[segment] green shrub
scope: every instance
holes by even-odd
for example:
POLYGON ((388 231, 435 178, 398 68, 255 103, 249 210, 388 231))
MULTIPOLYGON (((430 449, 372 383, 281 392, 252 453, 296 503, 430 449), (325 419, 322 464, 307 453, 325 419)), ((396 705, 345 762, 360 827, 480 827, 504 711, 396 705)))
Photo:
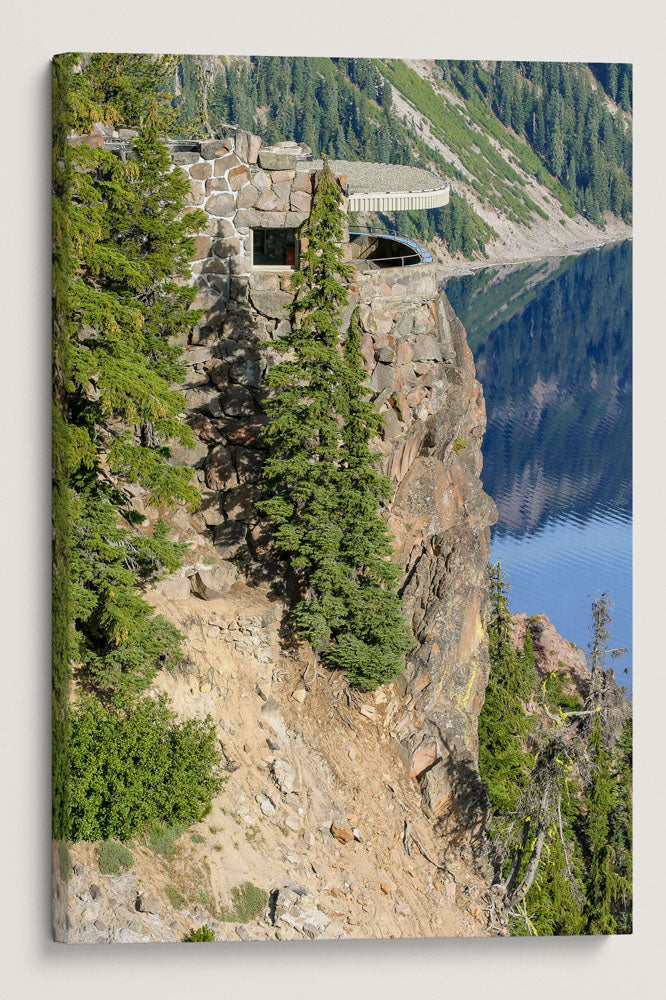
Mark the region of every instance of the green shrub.
POLYGON ((246 882, 234 887, 231 892, 232 902, 231 908, 223 908, 218 917, 223 921, 245 923, 254 919, 268 906, 268 895, 265 890, 259 888, 247 880, 246 882))
POLYGON ((190 839, 192 843, 200 844, 205 842, 205 838, 201 834, 197 833, 193 833, 190 839))
POLYGON ((215 936, 213 931, 206 923, 195 931, 192 931, 190 935, 184 939, 186 943, 199 942, 215 942, 215 936))
POLYGON ((157 823, 171 828, 197 822, 209 811, 213 797, 221 790, 223 779, 219 771, 214 725, 210 719, 202 721, 192 719, 178 724, 164 696, 157 701, 144 697, 131 707, 105 706, 96 697, 82 697, 71 713, 70 766, 71 839, 86 840, 114 838, 125 840, 157 823))
POLYGON ((106 840, 98 846, 97 851, 99 869, 102 874, 119 874, 131 867, 134 859, 132 853, 122 844, 114 840, 106 840))
POLYGON ((165 892, 172 906, 176 910, 184 909, 187 904, 187 900, 183 894, 174 885, 169 884, 165 886, 165 892))
POLYGON ((181 823, 177 823, 169 825, 159 821, 152 824, 146 831, 146 842, 149 847, 158 854, 168 858, 172 857, 175 851, 175 843, 187 828, 187 824, 181 823))

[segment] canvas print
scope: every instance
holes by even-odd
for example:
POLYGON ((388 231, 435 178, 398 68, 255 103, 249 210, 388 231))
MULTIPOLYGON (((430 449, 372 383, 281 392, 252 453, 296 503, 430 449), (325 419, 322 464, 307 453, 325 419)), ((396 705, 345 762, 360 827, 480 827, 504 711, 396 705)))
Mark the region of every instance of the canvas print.
POLYGON ((625 64, 264 56, 71 53, 53 59, 53 934, 62 943, 108 943, 630 934, 632 928, 631 371, 632 69, 625 64))

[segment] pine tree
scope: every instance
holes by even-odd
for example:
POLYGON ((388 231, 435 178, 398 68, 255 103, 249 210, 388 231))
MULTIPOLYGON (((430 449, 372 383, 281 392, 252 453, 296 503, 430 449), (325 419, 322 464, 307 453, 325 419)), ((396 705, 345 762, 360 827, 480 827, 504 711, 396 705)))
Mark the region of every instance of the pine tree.
MULTIPOLYGON (((125 488, 127 481, 141 484, 154 504, 194 506, 198 498, 190 470, 169 464, 169 442, 191 443, 191 431, 181 421, 185 400, 172 387, 183 379, 179 346, 201 315, 190 308, 195 290, 186 283, 193 246, 189 233, 201 223, 196 213, 181 219, 188 183, 181 171, 173 170, 162 137, 171 120, 167 98, 171 61, 158 57, 99 55, 83 58, 76 74, 68 57, 55 59, 55 79, 68 78, 56 118, 63 137, 69 129, 87 130, 95 120, 141 128, 125 161, 99 146, 57 144, 68 182, 59 190, 55 212, 68 251, 58 258, 54 286, 65 290, 59 304, 56 330, 57 409, 66 442, 66 462, 58 464, 56 496, 66 495, 68 552, 64 564, 68 584, 66 652, 96 705, 100 733, 113 712, 131 713, 153 703, 141 696, 157 667, 179 658, 180 634, 141 597, 139 588, 178 566, 184 548, 171 542, 164 523, 140 531, 125 488)), ((79 778, 85 782, 96 770, 89 753, 79 761, 79 778)), ((72 829, 71 807, 63 818, 61 805, 57 833, 64 837, 72 829)), ((165 802, 177 776, 168 774, 159 778, 165 802)), ((130 809, 123 821, 135 830, 141 817, 130 809)), ((124 781, 152 780, 150 775, 125 772, 124 781)), ((70 749, 74 731, 68 727, 66 753, 70 749)), ((56 798, 67 801, 67 790, 58 789, 56 798)), ((87 803, 91 816, 98 807, 87 803)), ((60 683, 56 667, 54 690, 60 683)))
POLYGON ((531 634, 526 642, 522 656, 514 647, 512 637, 512 623, 507 601, 507 584, 499 562, 489 567, 491 611, 488 623, 489 657, 491 669, 483 708, 479 717, 479 771, 488 788, 493 813, 497 816, 507 816, 514 809, 520 789, 527 781, 531 759, 525 748, 525 741, 531 726, 523 708, 536 682, 531 634))
POLYGON ((618 880, 614 867, 615 851, 609 840, 609 823, 613 802, 613 787, 609 756, 603 745, 601 721, 597 713, 590 733, 589 742, 593 773, 592 780, 586 794, 587 813, 586 822, 586 839, 591 858, 588 869, 587 886, 587 900, 584 913, 587 934, 614 934, 617 927, 613 914, 613 902, 618 890, 618 880))
MULTIPOLYGON (((72 519, 73 564, 84 574, 86 565, 96 565, 98 573, 75 582, 72 590, 76 654, 105 689, 134 691, 150 682, 150 672, 138 665, 146 648, 153 649, 153 665, 159 660, 159 641, 167 634, 146 604, 144 616, 132 576, 137 533, 132 530, 133 514, 114 477, 144 485, 153 503, 196 505, 198 497, 190 469, 169 464, 169 441, 192 443, 192 431, 179 419, 185 407, 182 395, 171 387, 182 380, 181 351, 174 339, 192 329, 198 314, 189 310, 195 289, 176 280, 186 274, 193 247, 188 233, 199 223, 192 215, 179 219, 188 182, 180 171, 172 171, 166 148, 161 140, 159 107, 154 103, 145 113, 144 126, 126 163, 105 150, 79 146, 70 151, 76 165, 71 216, 73 242, 77 249, 76 274, 70 289, 71 324, 77 335, 70 348, 71 364, 68 400, 70 484, 77 513, 72 519), (156 642, 146 644, 147 634, 154 628, 156 642), (106 533, 90 529, 105 523, 106 533)), ((165 538, 140 543, 153 548, 153 572, 173 567, 176 553, 165 538)), ((125 78, 111 73, 105 59, 99 67, 96 62, 82 74, 81 88, 97 94, 97 71, 105 70, 105 81, 125 78)), ((112 91, 113 107, 126 107, 117 89, 112 91)), ((168 649, 173 648, 175 630, 169 630, 168 649)))
POLYGON ((615 852, 615 866, 620 879, 613 908, 613 915, 616 921, 618 933, 631 933, 632 929, 633 829, 632 831, 633 813, 632 795, 633 787, 633 731, 632 716, 628 717, 614 749, 613 774, 615 786, 614 791, 614 803, 610 818, 609 840, 615 852))
POLYGON ((276 346, 293 357, 272 367, 268 381, 273 394, 267 406, 269 420, 264 439, 269 449, 262 478, 266 498, 259 506, 274 524, 276 541, 299 577, 304 596, 292 613, 298 632, 329 662, 347 668, 352 682, 369 689, 397 675, 409 641, 395 589, 396 569, 387 559, 392 549, 378 510, 380 498, 387 493, 387 482, 377 474, 368 442, 378 430, 382 420, 365 397, 357 321, 352 322, 344 350, 340 350, 340 312, 349 297, 345 283, 351 278, 351 267, 342 260, 343 218, 338 187, 326 161, 314 195, 311 213, 302 231, 305 245, 301 257, 302 266, 292 277, 294 295, 291 330, 276 346))

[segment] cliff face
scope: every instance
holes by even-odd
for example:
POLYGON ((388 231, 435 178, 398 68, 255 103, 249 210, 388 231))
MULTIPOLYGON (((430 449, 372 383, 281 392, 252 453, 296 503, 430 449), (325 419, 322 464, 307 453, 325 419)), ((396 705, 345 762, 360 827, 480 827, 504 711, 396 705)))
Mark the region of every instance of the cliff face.
MULTIPOLYGON (((414 311, 410 303, 393 309, 394 322, 387 339, 399 359, 412 358, 402 365, 393 363, 393 385, 397 412, 405 419, 399 424, 388 418, 384 446, 391 445, 384 463, 396 486, 388 517, 396 546, 396 558, 405 568, 402 592, 417 643, 396 686, 403 703, 394 727, 403 747, 412 777, 419 778, 425 804, 448 836, 477 833, 486 811, 486 796, 477 774, 477 718, 482 706, 489 668, 485 628, 488 594, 486 565, 489 557, 489 528, 495 519, 494 503, 481 491, 481 441, 485 427, 485 407, 465 333, 443 292, 414 311)), ((381 358, 384 348, 374 334, 375 351, 381 358)))
MULTIPOLYGON (((433 265, 356 272, 341 328, 359 305, 368 382, 385 420, 382 438, 375 443, 395 490, 385 512, 403 573, 401 591, 416 639, 403 673, 393 684, 368 694, 350 691, 341 672, 313 671, 310 647, 282 642, 280 623, 287 609, 287 569, 272 544, 269 527, 256 510, 267 371, 276 358, 272 345, 287 321, 291 274, 250 268, 248 244, 249 224, 279 225, 271 198, 258 199, 258 186, 305 213, 310 177, 279 163, 257 170, 258 140, 241 134, 233 141, 202 143, 199 152, 179 153, 177 162, 192 176, 192 203, 203 204, 210 221, 198 240, 193 275, 205 315, 185 353, 187 417, 198 441, 194 451, 175 448, 173 461, 192 464, 202 497, 201 510, 166 515, 176 539, 189 543, 188 564, 150 593, 151 602, 184 633, 186 660, 175 672, 160 671, 150 693, 167 692, 178 715, 213 719, 229 780, 204 821, 180 837, 172 855, 163 859, 148 841, 133 851, 132 869, 120 876, 101 875, 92 844, 73 845, 71 881, 58 881, 54 916, 56 937, 72 941, 178 940, 204 920, 214 925, 218 939, 306 937, 470 936, 487 934, 483 901, 491 873, 477 866, 463 844, 450 851, 442 869, 443 850, 478 833, 486 811, 486 794, 478 776, 476 727, 489 669, 485 629, 489 528, 496 510, 479 485, 485 405, 463 329, 437 284, 433 265), (272 904, 248 923, 228 917, 234 889, 249 881, 271 893, 272 904), (253 201, 256 219, 238 206, 253 201)), ((149 528, 159 515, 136 484, 126 489, 149 528)))
MULTIPOLYGON (((463 328, 437 284, 434 264, 368 270, 358 267, 342 322, 343 332, 357 304, 364 333, 362 351, 376 405, 384 415, 383 437, 376 444, 395 489, 386 517, 395 540, 396 560, 405 568, 401 588, 416 640, 402 676, 389 690, 390 731, 399 741, 403 759, 422 790, 424 803, 447 834, 477 830, 485 813, 485 793, 478 779, 476 725, 489 672, 485 631, 489 527, 495 518, 495 506, 480 488, 481 442, 485 427, 485 406, 463 328)), ((262 150, 259 138, 241 132, 233 139, 199 144, 199 150, 174 155, 191 179, 193 205, 202 205, 210 221, 198 238, 193 278, 201 290, 197 304, 208 310, 185 351, 188 418, 200 442, 194 454, 176 450, 176 460, 194 463, 204 502, 198 514, 179 520, 182 539, 193 543, 193 562, 213 546, 218 557, 235 562, 248 581, 283 599, 287 575, 271 541, 269 527, 256 511, 266 373, 276 358, 271 342, 286 326, 291 273, 252 268, 250 227, 272 228, 300 222, 306 216, 317 174, 309 174, 290 148, 278 153, 262 150)))

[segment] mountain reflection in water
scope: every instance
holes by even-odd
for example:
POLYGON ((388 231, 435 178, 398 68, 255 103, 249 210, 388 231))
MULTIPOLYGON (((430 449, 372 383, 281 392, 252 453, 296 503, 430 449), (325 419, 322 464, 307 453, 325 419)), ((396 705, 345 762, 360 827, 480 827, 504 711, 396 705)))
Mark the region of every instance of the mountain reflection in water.
POLYGON ((490 268, 447 283, 446 293, 466 329, 486 398, 488 424, 484 445, 483 487, 497 503, 499 518, 491 537, 492 559, 501 558, 511 586, 510 607, 530 614, 545 612, 562 635, 587 649, 591 595, 607 590, 613 603, 612 646, 627 646, 628 655, 612 663, 620 681, 631 688, 632 519, 631 340, 632 245, 628 242, 580 256, 506 268, 490 268))

